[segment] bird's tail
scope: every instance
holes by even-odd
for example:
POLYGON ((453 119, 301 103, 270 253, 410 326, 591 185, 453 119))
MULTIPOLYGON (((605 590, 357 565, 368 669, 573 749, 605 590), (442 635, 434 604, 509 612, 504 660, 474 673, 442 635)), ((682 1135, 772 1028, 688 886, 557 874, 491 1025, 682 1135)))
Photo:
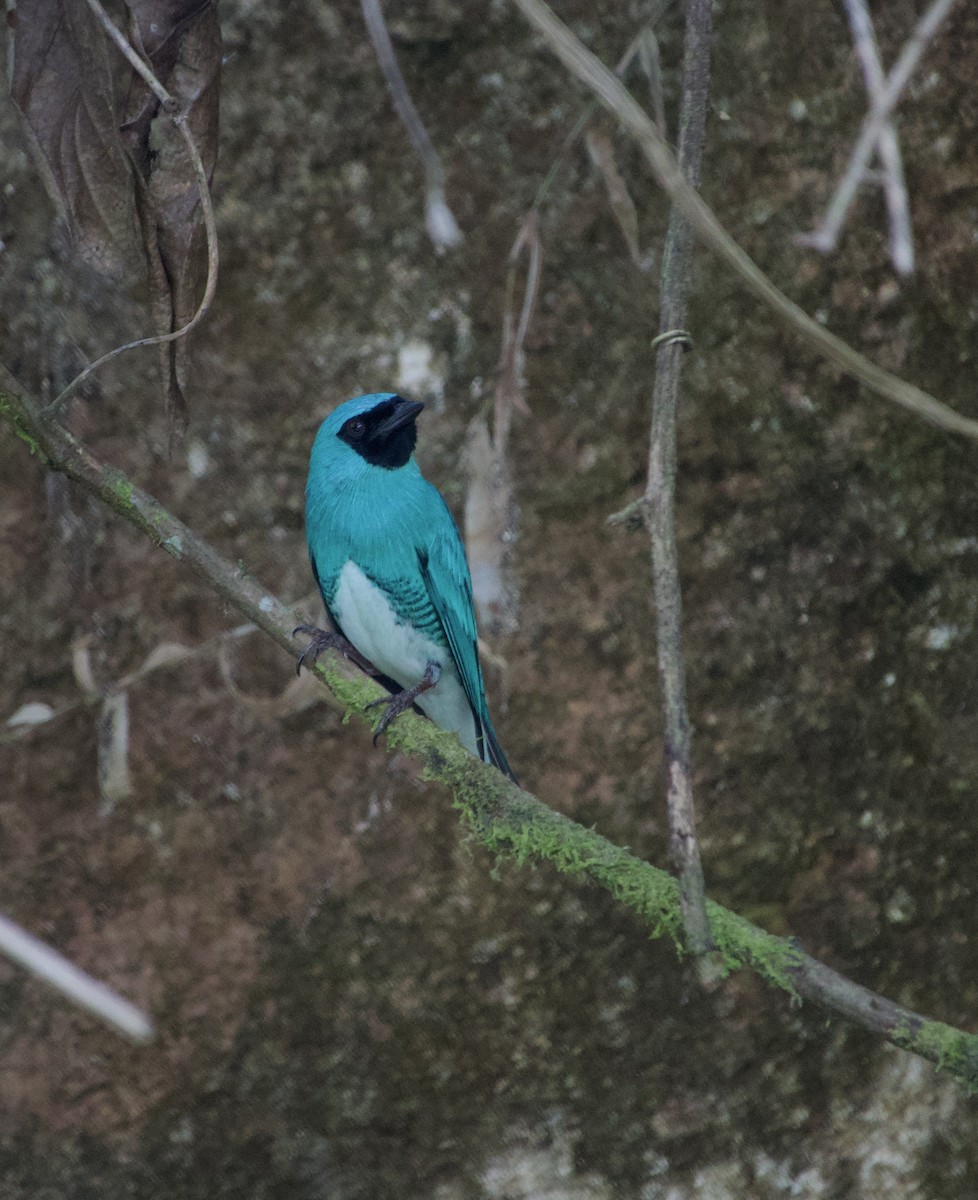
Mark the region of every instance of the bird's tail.
POLYGON ((484 713, 481 718, 484 761, 489 762, 506 775, 518 786, 518 781, 500 745, 488 713, 484 713))

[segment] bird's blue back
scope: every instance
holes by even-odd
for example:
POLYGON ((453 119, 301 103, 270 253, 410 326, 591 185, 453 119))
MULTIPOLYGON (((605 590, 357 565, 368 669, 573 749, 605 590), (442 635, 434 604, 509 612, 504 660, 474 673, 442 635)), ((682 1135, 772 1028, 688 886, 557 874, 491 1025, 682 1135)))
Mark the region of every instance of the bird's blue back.
POLYGON ((381 393, 358 397, 339 406, 323 423, 314 442, 307 485, 306 535, 311 560, 328 611, 333 603, 345 563, 351 560, 386 593, 399 619, 408 622, 451 653, 469 703, 493 745, 493 760, 511 775, 492 728, 478 656, 477 635, 469 570, 458 529, 439 491, 423 477, 413 457, 394 471, 371 465, 337 436, 346 421, 369 411, 392 395, 381 393))

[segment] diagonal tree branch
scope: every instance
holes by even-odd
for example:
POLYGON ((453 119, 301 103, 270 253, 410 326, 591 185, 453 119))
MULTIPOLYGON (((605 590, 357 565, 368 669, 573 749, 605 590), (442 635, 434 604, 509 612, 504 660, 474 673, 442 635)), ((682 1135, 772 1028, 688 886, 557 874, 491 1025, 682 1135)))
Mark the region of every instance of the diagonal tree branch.
MULTIPOLYGON (((598 885, 639 916, 654 937, 669 935, 680 951, 685 948, 678 885, 674 878, 554 811, 464 750, 456 738, 411 712, 393 722, 387 740, 420 759, 427 779, 445 784, 473 837, 492 851, 520 862, 547 861, 559 871, 598 885)), ((0 366, 0 419, 51 468, 60 471, 201 577, 207 587, 294 655, 291 631, 295 619, 287 606, 221 555, 122 472, 98 460, 61 425, 45 420, 37 403, 0 366)), ((706 901, 710 929, 726 970, 749 968, 792 997, 811 1000, 927 1060, 973 1090, 978 1090, 978 1036, 922 1016, 872 992, 802 952, 793 940, 775 937, 713 901, 706 901)), ((328 653, 318 663, 315 671, 349 712, 370 723, 367 706, 387 693, 367 677, 354 678, 354 668, 328 653)))
MULTIPOLYGON (((941 428, 978 440, 978 421, 962 416, 929 394, 871 362, 831 332, 816 323, 795 303, 782 293, 723 228, 712 211, 684 179, 676 159, 651 120, 614 75, 554 14, 542 0, 513 0, 521 11, 571 73, 589 88, 635 139, 661 186, 682 211, 697 236, 737 274, 749 291, 770 307, 779 319, 824 358, 881 396, 941 428)), ((879 132, 873 129, 873 143, 879 132)))

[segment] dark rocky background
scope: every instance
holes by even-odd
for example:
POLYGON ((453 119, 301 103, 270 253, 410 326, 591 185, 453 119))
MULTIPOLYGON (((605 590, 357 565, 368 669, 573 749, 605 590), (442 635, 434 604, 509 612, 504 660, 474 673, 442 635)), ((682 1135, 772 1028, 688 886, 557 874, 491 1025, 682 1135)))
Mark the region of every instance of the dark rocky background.
MULTIPOLYGON (((738 974, 707 996, 673 954, 598 891, 493 862, 464 840, 446 797, 307 691, 287 693, 293 665, 256 635, 154 675, 131 690, 130 794, 110 807, 98 795, 94 712, 87 708, 0 750, 0 908, 155 1013, 160 1038, 134 1050, 9 966, 0 964, 0 1197, 570 1198, 968 1200, 978 1194, 974 1101, 929 1066, 738 974)), ((870 397, 820 363, 705 254, 699 255, 680 436, 680 527, 689 685, 704 863, 711 895, 875 988, 933 1016, 974 1029, 978 998, 976 769, 978 765, 978 451, 870 397)), ((507 255, 521 219, 586 100, 507 4, 448 0, 386 10, 404 73, 445 164, 464 246, 438 258, 423 231, 420 171, 396 119, 354 1, 264 6, 241 0, 221 4, 226 55, 216 196, 223 264, 215 310, 194 339, 190 426, 184 448, 166 460, 150 352, 115 361, 71 413, 73 429, 284 598, 312 596, 301 525, 306 458, 318 419, 348 394, 396 386, 428 401, 419 457, 458 513, 465 495, 463 432, 490 395, 499 350, 507 255)), ((495 643, 490 685, 501 739, 526 784, 549 803, 660 864, 666 853, 647 541, 604 524, 643 487, 658 273, 633 267, 600 179, 579 145, 543 211, 544 280, 528 349, 528 416, 517 418, 511 448, 521 526, 516 556, 522 599, 517 633, 495 643)), ((920 266, 900 283, 887 262, 884 205, 876 192, 859 200, 838 255, 826 262, 792 245, 824 206, 866 107, 843 12, 828 4, 731 0, 718 6, 704 192, 729 229, 780 286, 852 344, 968 415, 977 417, 978 14, 959 4, 926 58, 898 113, 920 266)), ((0 435, 0 720, 32 700, 58 707, 78 697, 71 647, 84 638, 99 683, 120 678, 164 642, 194 646, 238 623, 197 581, 122 523, 42 469, 10 433, 0 435)), ((32 387, 64 384, 77 360, 147 331, 140 295, 116 292, 74 260, 28 160, 12 107, 0 104, 0 356, 32 387)), ((559 6, 594 51, 614 63, 650 12, 645 4, 559 6)), ((643 250, 660 246, 668 210, 631 144, 615 136, 619 165, 638 208, 643 250)), ((883 58, 891 63, 923 5, 875 5, 883 58)), ((657 23, 673 120, 682 11, 670 4, 657 23)))

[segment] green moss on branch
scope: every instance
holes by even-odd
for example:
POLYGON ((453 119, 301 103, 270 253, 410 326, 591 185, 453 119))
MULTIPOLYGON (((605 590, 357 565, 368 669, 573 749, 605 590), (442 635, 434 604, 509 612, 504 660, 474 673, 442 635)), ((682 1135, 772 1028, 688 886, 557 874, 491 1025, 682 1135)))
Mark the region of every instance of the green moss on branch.
MULTIPOLYGON (((681 954, 685 949, 677 882, 668 874, 551 809, 469 754, 455 736, 408 712, 393 722, 386 739, 422 762, 426 778, 447 785, 470 835, 494 853, 520 863, 547 862, 563 873, 585 879, 605 889, 643 920, 652 937, 668 936, 681 954)), ((29 448, 195 571, 213 591, 292 653, 292 612, 117 470, 100 462, 59 424, 48 420, 7 374, 0 370, 0 415, 29 448)), ((713 901, 706 904, 712 934, 727 971, 747 967, 795 998, 811 999, 895 1043, 926 1058, 973 1090, 978 1090, 978 1040, 976 1036, 915 1014, 864 988, 804 954, 792 941, 775 937, 713 901)), ((348 713, 375 724, 369 705, 384 694, 378 684, 328 652, 316 670, 348 713)))

